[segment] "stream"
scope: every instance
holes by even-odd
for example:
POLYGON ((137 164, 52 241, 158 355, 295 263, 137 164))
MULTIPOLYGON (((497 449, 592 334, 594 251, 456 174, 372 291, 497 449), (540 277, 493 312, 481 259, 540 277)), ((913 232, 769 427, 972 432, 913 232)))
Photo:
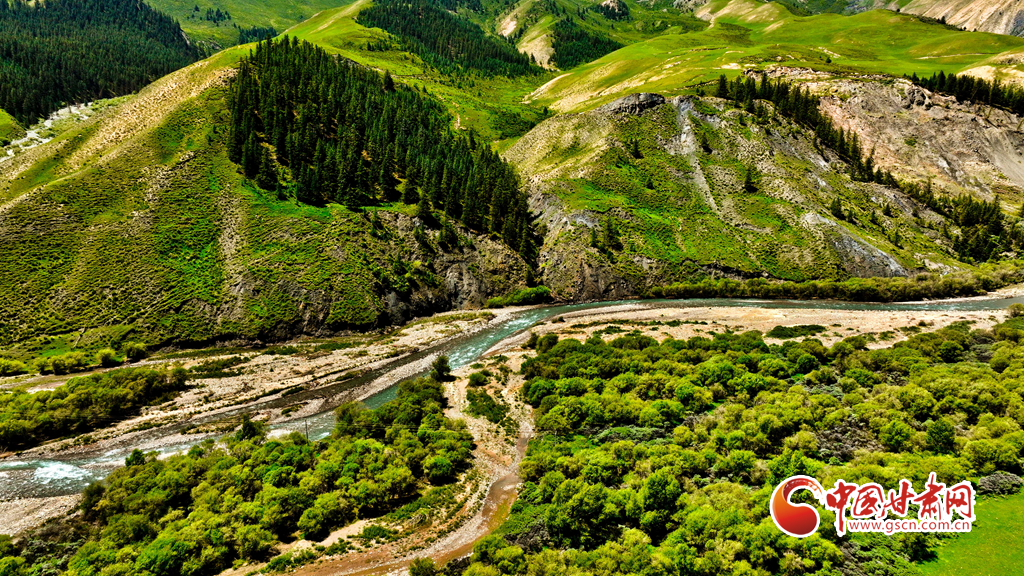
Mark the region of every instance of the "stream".
MULTIPOLYGON (((259 408, 273 407, 313 398, 330 398, 325 411, 315 415, 270 426, 273 435, 296 431, 307 433, 311 440, 319 440, 329 435, 334 423, 333 408, 344 401, 355 399, 360 387, 406 365, 436 354, 446 354, 453 369, 472 364, 494 346, 538 323, 570 313, 631 305, 647 308, 710 307, 741 307, 775 309, 814 309, 884 311, 960 311, 1001 310, 1014 303, 1024 303, 1024 297, 1004 298, 977 297, 972 298, 905 303, 861 303, 820 300, 810 301, 735 299, 635 300, 550 306, 527 309, 482 330, 409 355, 362 376, 289 396, 251 404, 229 413, 219 413, 216 418, 259 408)), ((99 454, 74 454, 46 459, 13 457, 0 461, 0 502, 19 498, 61 496, 79 493, 92 482, 102 479, 119 466, 139 443, 136 436, 130 445, 122 445, 99 454)), ((397 383, 408 376, 396 379, 388 388, 363 400, 372 409, 396 397, 397 383)), ((157 451, 164 455, 182 452, 212 436, 198 436, 186 443, 163 446, 157 451)), ((178 433, 188 422, 147 431, 145 439, 150 441, 178 433)), ((203 418, 198 417, 190 423, 202 422, 203 418)))

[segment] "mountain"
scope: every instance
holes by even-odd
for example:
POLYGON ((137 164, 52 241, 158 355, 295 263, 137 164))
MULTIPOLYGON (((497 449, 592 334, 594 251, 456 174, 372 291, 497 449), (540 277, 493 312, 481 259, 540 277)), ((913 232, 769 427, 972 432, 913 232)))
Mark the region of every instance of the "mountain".
POLYGON ((343 0, 150 0, 146 3, 175 19, 190 38, 212 51, 251 41, 247 38, 240 38, 240 32, 270 32, 272 36, 325 10, 347 4, 343 0))
MULTIPOLYGON (((508 5, 504 10, 464 5, 452 38, 492 48, 502 67, 442 51, 459 43, 431 45, 412 22, 392 33, 362 25, 374 16, 366 0, 317 14, 288 30, 288 36, 311 43, 429 104, 424 126, 481 157, 488 141, 519 177, 504 189, 523 198, 505 208, 467 207, 467 195, 493 186, 445 178, 465 171, 433 151, 411 165, 394 151, 369 145, 349 164, 361 201, 326 176, 343 153, 327 115, 313 132, 270 124, 232 123, 240 112, 231 87, 248 46, 230 49, 160 79, 134 96, 105 103, 94 112, 42 128, 38 147, 10 152, 0 176, 0 234, 11 240, 0 256, 0 299, 6 311, 0 338, 10 353, 27 358, 46 350, 115 344, 132 337, 151 344, 270 340, 374 327, 445 309, 478 306, 541 281, 561 300, 634 297, 666 284, 724 276, 801 281, 971 270, 972 264, 1016 247, 1017 233, 1001 210, 1016 214, 1024 188, 1016 114, 932 92, 883 74, 966 72, 1007 79, 1016 72, 1011 56, 1024 48, 1024 39, 963 32, 893 12, 797 17, 781 6, 742 0, 713 3, 689 13, 666 13, 664 28, 648 27, 656 10, 628 2, 603 8, 576 12, 548 3, 540 20, 517 15, 534 4, 508 5), (506 57, 500 24, 519 45, 537 22, 555 14, 589 34, 601 33, 623 47, 562 73, 506 57), (801 94, 803 113, 747 85, 763 86, 761 70, 773 88, 801 94), (530 218, 501 218, 521 202, 530 218)), ((289 110, 298 118, 332 100, 320 94, 289 110)), ((381 126, 379 113, 358 123, 381 126)), ((498 178, 489 167, 480 178, 498 178)))
POLYGON ((895 1, 877 0, 788 0, 781 2, 796 14, 817 14, 824 13, 853 14, 870 10, 881 9, 916 15, 941 23, 966 30, 1020 36, 1024 33, 1024 3, 1014 0, 899 0, 895 1))

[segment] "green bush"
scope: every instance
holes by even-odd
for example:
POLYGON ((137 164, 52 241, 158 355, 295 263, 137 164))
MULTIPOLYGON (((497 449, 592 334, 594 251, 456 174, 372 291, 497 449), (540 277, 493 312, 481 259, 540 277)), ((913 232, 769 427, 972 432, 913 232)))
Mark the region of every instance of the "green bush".
POLYGON ((474 416, 480 416, 485 418, 491 422, 496 424, 501 422, 509 412, 509 408, 507 405, 498 403, 489 393, 484 390, 468 390, 467 393, 468 406, 467 413, 474 416))
POLYGON ((443 382, 451 379, 451 369, 448 357, 443 355, 432 361, 430 377, 438 382, 443 382))
POLYGON ((788 339, 813 336, 827 330, 824 326, 814 325, 780 326, 780 325, 771 329, 765 336, 778 339, 788 339))
POLYGON ((499 308, 507 306, 519 306, 545 303, 551 301, 551 290, 545 286, 538 286, 533 288, 525 288, 503 297, 496 297, 488 300, 486 306, 489 308, 499 308))
POLYGON ((0 358, 0 376, 8 376, 22 374, 27 372, 28 368, 23 362, 2 358, 0 358))
POLYGON ((95 358, 96 363, 103 367, 112 367, 121 364, 121 360, 118 358, 115 350, 109 348, 105 348, 97 351, 95 358))
POLYGON ((127 342, 124 347, 124 353, 126 357, 132 361, 140 361, 148 356, 147 348, 144 343, 136 342, 127 342))
POLYGON ((82 352, 71 352, 60 355, 51 357, 49 363, 50 370, 55 374, 62 375, 84 370, 89 364, 87 356, 82 352))

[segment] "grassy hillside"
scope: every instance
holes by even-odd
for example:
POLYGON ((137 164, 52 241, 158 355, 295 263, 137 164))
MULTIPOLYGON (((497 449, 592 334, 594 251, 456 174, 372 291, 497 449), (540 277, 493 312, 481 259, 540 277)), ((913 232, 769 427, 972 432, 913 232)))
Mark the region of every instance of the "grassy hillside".
POLYGON ((618 4, 623 7, 620 15, 602 13, 596 9, 601 4, 584 0, 522 0, 494 17, 493 29, 496 33, 516 39, 520 50, 533 54, 539 63, 549 64, 554 51, 552 44, 554 25, 561 20, 570 20, 594 37, 605 38, 626 45, 645 40, 662 34, 701 30, 707 27, 706 23, 694 17, 692 12, 678 9, 668 0, 657 0, 643 3, 632 0, 623 0, 618 4))
POLYGON ((970 31, 979 31, 1018 36, 1024 34, 1024 24, 1019 15, 1024 7, 1022 0, 785 0, 784 3, 796 13, 854 13, 872 9, 887 9, 917 15, 970 31))
POLYGON ((352 0, 148 0, 148 4, 178 20, 183 30, 194 39, 224 47, 232 46, 238 43, 239 37, 237 27, 248 28, 253 26, 264 27, 270 26, 280 32, 311 17, 321 11, 349 4, 352 0), (207 10, 226 12, 231 18, 220 21, 206 20, 207 10))
POLYGON ((331 52, 379 70, 387 70, 400 81, 428 91, 446 104, 456 119, 456 126, 463 129, 473 128, 487 141, 521 134, 545 117, 542 107, 522 103, 523 97, 550 77, 529 76, 511 79, 500 77, 485 78, 453 78, 439 75, 415 55, 395 49, 382 51, 365 49, 368 43, 389 41, 389 35, 378 29, 366 28, 355 21, 359 11, 370 4, 369 0, 359 0, 350 6, 326 11, 288 30, 288 34, 319 45, 331 52))
MULTIPOLYGON (((589 109, 639 89, 671 95, 690 93, 724 73, 735 76, 742 69, 772 66, 789 66, 835 73, 928 74, 942 70, 960 72, 998 55, 1024 49, 1024 40, 995 34, 959 32, 937 24, 925 23, 914 17, 878 10, 852 16, 831 14, 797 17, 777 3, 764 4, 753 0, 719 0, 697 11, 713 23, 706 31, 680 34, 665 34, 626 47, 560 77, 531 94, 530 101, 564 112, 589 109)), ((1018 64, 997 63, 998 71, 1011 75, 1018 64)))
POLYGON ((0 108, 0 143, 14 140, 24 135, 24 130, 12 116, 0 108))
POLYGON ((763 274, 788 280, 903 275, 915 269, 958 266, 947 239, 940 236, 942 218, 892 188, 850 180, 846 164, 830 151, 822 151, 803 128, 768 112, 762 117, 723 104, 721 100, 693 98, 662 104, 636 115, 602 110, 559 116, 546 121, 511 147, 505 155, 530 176, 537 195, 534 208, 545 208, 542 220, 550 231, 543 253, 544 283, 563 298, 596 297, 579 279, 595 268, 641 292, 668 278, 703 278, 716 273, 750 277, 763 274), (837 199, 844 209, 842 219, 829 208, 837 199), (744 183, 749 169, 752 183, 744 183))
POLYGON ((0 235, 9 240, 0 254, 0 305, 6 312, 0 324, 0 345, 22 360, 79 347, 117 346, 129 338, 152 342, 279 338, 294 333, 369 327, 408 315, 501 295, 515 288, 525 270, 519 258, 491 238, 473 238, 473 248, 446 254, 437 249, 437 229, 416 233, 404 205, 384 206, 375 217, 336 206, 312 207, 281 200, 246 183, 226 154, 226 83, 243 49, 232 49, 169 76, 130 99, 99 114, 47 144, 9 160, 0 179, 0 235), (441 279, 449 266, 468 266, 473 271, 450 276, 460 291, 452 292, 441 279))

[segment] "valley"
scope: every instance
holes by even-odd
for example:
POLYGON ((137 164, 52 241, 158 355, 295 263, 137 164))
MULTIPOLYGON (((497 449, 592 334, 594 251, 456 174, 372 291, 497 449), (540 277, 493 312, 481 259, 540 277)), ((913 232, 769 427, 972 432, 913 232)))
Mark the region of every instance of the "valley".
POLYGON ((121 0, 0 1, 0 109, 0 231, 0 576, 240 576, 252 574, 466 576, 687 574, 866 576, 1011 573, 1024 563, 1014 529, 1024 471, 1024 264, 1024 46, 1012 3, 588 0, 150 1, 118 12, 121 0), (901 477, 920 487, 932 471, 946 485, 969 479, 978 490, 978 520, 972 535, 834 533, 828 510, 817 533, 805 539, 782 534, 768 502, 773 487, 793 475, 895 486, 901 477), (984 539, 1009 550, 989 571, 964 569, 984 539), (100 46, 111 33, 120 52, 100 46))
MULTIPOLYGON (((242 413, 271 425, 270 439, 297 432, 317 441, 327 435, 333 425, 333 407, 358 399, 376 408, 389 399, 397 381, 424 373, 440 352, 452 358, 453 382, 444 386, 452 405, 447 414, 467 421, 477 443, 474 469, 483 474, 452 526, 394 526, 406 535, 392 544, 368 547, 362 552, 328 559, 298 573, 376 573, 405 565, 424 554, 444 560, 468 554, 475 542, 497 527, 508 513, 510 487, 519 481, 515 469, 534 428, 517 395, 524 381, 517 375, 530 353, 527 336, 583 339, 634 332, 680 340, 719 333, 736 334, 750 330, 771 334, 777 326, 805 326, 822 322, 815 336, 828 347, 852 337, 869 337, 868 349, 884 349, 917 334, 940 330, 958 321, 983 331, 1006 319, 1005 307, 1024 299, 1020 286, 984 297, 943 302, 881 305, 875 304, 707 300, 662 301, 508 309, 495 313, 439 315, 367 341, 297 342, 266 350, 201 351, 148 359, 143 365, 167 363, 188 368, 194 375, 190 390, 179 398, 111 428, 101 429, 73 442, 50 443, 0 460, 5 486, 0 492, 0 521, 27 530, 52 515, 64 513, 81 487, 117 467, 126 454, 138 449, 168 457, 235 429, 242 413), (469 375, 482 366, 505 368, 502 384, 487 387, 515 414, 515 434, 466 412, 469 375), (231 367, 226 370, 206 368, 218 362, 231 367)), ((60 386, 60 378, 22 378, 2 384, 32 391, 60 386)), ((360 522, 328 537, 325 545, 357 535, 368 522, 360 522)), ((314 544, 302 541, 286 549, 292 553, 314 544)), ((787 337, 767 340, 785 344, 787 337)))

